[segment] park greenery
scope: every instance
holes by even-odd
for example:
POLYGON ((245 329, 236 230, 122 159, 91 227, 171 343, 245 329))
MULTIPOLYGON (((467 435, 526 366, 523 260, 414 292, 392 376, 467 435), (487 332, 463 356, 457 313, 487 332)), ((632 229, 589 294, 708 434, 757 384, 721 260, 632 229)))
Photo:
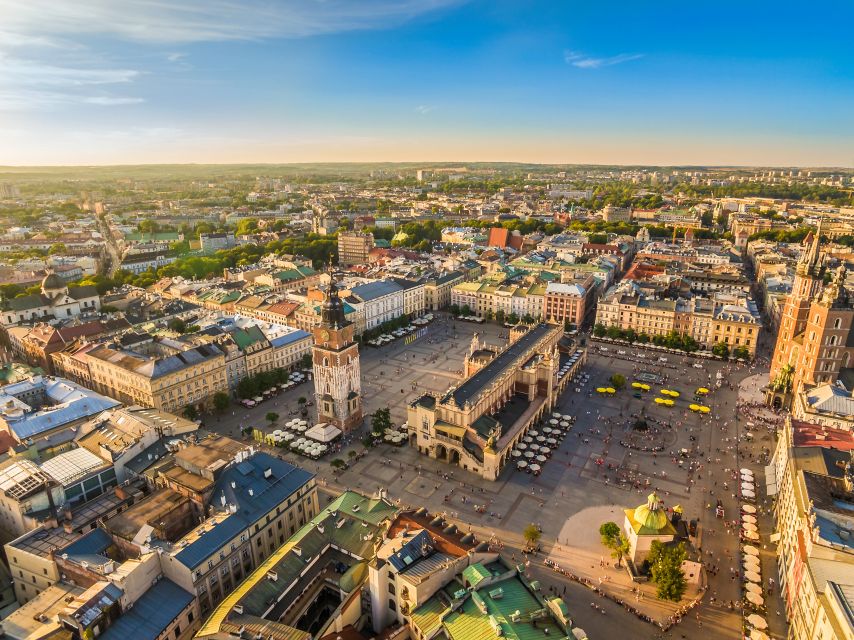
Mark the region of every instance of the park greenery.
POLYGON ((653 541, 647 560, 650 578, 657 588, 657 595, 659 599, 679 602, 685 593, 687 585, 682 565, 686 559, 687 554, 683 543, 673 544, 664 544, 659 541, 653 541))
POLYGON ((691 337, 672 331, 664 335, 655 335, 651 336, 643 332, 639 333, 632 329, 624 330, 614 326, 606 327, 598 322, 593 329, 593 335, 598 338, 607 337, 614 340, 623 340, 631 344, 650 344, 687 352, 693 352, 699 350, 699 344, 691 337))

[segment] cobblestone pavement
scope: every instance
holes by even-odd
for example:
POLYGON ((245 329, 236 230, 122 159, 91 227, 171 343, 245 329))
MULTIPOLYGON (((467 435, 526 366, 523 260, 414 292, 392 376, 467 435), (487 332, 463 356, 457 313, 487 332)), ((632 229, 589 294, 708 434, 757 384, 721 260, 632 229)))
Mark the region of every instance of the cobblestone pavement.
MULTIPOLYGON (((542 552, 531 556, 529 571, 549 588, 565 594, 575 622, 595 638, 697 638, 738 638, 741 632, 741 611, 729 609, 728 602, 740 603, 740 578, 730 578, 730 569, 740 570, 737 539, 706 505, 722 499, 729 519, 739 518, 730 471, 743 463, 735 455, 735 443, 745 426, 735 416, 738 382, 750 372, 723 363, 703 361, 703 369, 691 367, 695 360, 669 357, 669 362, 652 364, 659 354, 630 348, 624 357, 611 350, 592 355, 586 369, 592 380, 580 394, 571 387, 559 400, 557 410, 577 416, 573 431, 558 447, 538 478, 508 468, 496 482, 490 482, 420 455, 411 448, 382 445, 367 452, 343 472, 333 472, 326 459, 316 462, 277 450, 284 458, 317 473, 322 485, 332 493, 348 488, 370 493, 385 487, 402 505, 427 507, 431 512, 444 513, 483 539, 500 540, 508 557, 521 558, 522 529, 533 521, 543 528, 542 552), (635 508, 654 487, 669 506, 682 504, 686 518, 699 520, 699 535, 696 542, 718 574, 709 576, 708 588, 699 607, 665 634, 613 602, 543 566, 543 560, 549 557, 568 569, 583 570, 599 580, 599 558, 574 552, 570 544, 581 528, 597 530, 600 522, 581 522, 572 516, 591 507, 635 508), (635 371, 649 371, 668 378, 666 386, 682 393, 674 409, 663 408, 651 402, 660 385, 639 400, 627 389, 609 399, 587 394, 614 373, 623 373, 630 380, 635 371), (628 443, 630 415, 643 410, 650 418, 677 424, 652 437, 666 452, 655 454, 629 449, 620 442, 628 443), (713 413, 705 419, 686 410, 695 389, 713 383, 718 370, 723 372, 725 384, 707 399, 713 413), (617 472, 606 467, 609 463, 638 479, 639 485, 617 483, 617 472), (704 467, 692 475, 688 469, 691 462, 704 467), (604 608, 604 615, 590 607, 591 601, 604 608), (683 448, 688 450, 687 457, 673 456, 683 448), (485 506, 485 513, 476 512, 475 506, 485 506), (643 352, 644 361, 632 356, 643 352)), ((497 345, 504 330, 494 325, 474 325, 444 320, 432 325, 429 334, 409 346, 398 342, 383 350, 368 349, 361 351, 366 414, 382 406, 390 406, 395 424, 404 421, 406 402, 425 389, 443 390, 455 381, 475 330, 497 345)), ((235 408, 234 414, 207 421, 209 429, 236 435, 241 424, 273 429, 264 422, 265 412, 275 411, 286 417, 297 410, 297 397, 311 397, 310 382, 248 411, 235 408)), ((610 577, 602 587, 657 618, 667 618, 677 607, 656 600, 652 586, 644 586, 641 602, 620 582, 625 574, 609 568, 610 577)), ((346 458, 349 450, 363 452, 356 433, 336 456, 346 458)), ((759 435, 753 447, 773 447, 773 435, 759 435)), ((762 557, 766 576, 772 576, 773 557, 762 557)), ((770 620, 774 636, 785 637, 784 627, 770 620)), ((762 464, 747 464, 757 473, 757 484, 762 484, 762 464)), ((771 532, 769 523, 759 522, 764 539, 771 532)))

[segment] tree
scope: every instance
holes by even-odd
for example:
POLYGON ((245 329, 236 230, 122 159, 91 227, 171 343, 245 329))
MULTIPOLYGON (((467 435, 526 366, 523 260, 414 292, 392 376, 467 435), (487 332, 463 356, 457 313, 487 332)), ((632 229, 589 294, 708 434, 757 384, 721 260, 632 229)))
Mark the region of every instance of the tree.
POLYGON ((484 320, 487 322, 491 322, 493 318, 493 312, 489 309, 484 312, 484 320))
POLYGON ((624 375, 616 373, 612 375, 609 379, 609 381, 613 387, 618 390, 622 389, 626 383, 626 379, 624 375))
POLYGON ((534 548, 541 537, 541 532, 539 528, 535 524, 531 523, 523 529, 523 536, 529 548, 534 548))
POLYGON ((271 424, 276 422, 279 418, 279 414, 275 412, 268 412, 265 417, 267 421, 271 423, 271 424))
POLYGON ((613 539, 620 535, 621 531, 619 526, 613 522, 605 522, 600 526, 599 531, 601 537, 601 541, 604 546, 609 547, 613 539))
POLYGON ((649 562, 651 580, 657 585, 657 596, 662 600, 680 601, 686 589, 686 582, 682 565, 687 556, 683 543, 674 544, 664 544, 659 541, 653 541, 647 561, 649 562))
POLYGON ((198 411, 194 405, 188 405, 184 408, 183 413, 184 417, 190 420, 195 421, 198 417, 198 411))
POLYGON ((302 396, 300 396, 297 400, 297 401, 299 405, 303 405, 306 404, 307 400, 306 397, 302 396))
POLYGON ((519 323, 519 317, 515 312, 511 312, 507 317, 507 322, 511 324, 511 325, 515 325, 519 323))
POLYGON ((614 340, 623 338, 623 332, 619 327, 615 326, 609 326, 606 330, 606 336, 614 340))
POLYGON ((221 413, 227 409, 230 403, 230 399, 227 393, 223 392, 217 392, 213 397, 213 401, 214 407, 217 413, 221 413))
POLYGON ((467 316, 468 316, 472 315, 472 311, 468 304, 464 304, 460 309, 460 315, 467 316))
POLYGON ((185 321, 179 318, 172 318, 168 323, 168 328, 178 333, 182 334, 186 331, 187 327, 185 321))
POLYGON ((729 357, 729 350, 728 346, 724 343, 716 343, 712 348, 712 353, 717 356, 726 359, 729 357))
POLYGON ((598 322, 593 329, 593 335, 600 338, 605 336, 607 331, 606 327, 598 322))
POLYGON ((53 243, 48 251, 49 255, 63 254, 67 253, 67 249, 65 243, 53 243))
POLYGON ((449 312, 455 317, 459 316, 460 314, 460 307, 456 303, 449 305, 449 312))
POLYGON ((343 459, 337 458, 331 461, 330 464, 334 469, 339 470, 346 468, 347 464, 343 459))
POLYGON ((609 547, 611 550, 611 555, 617 562, 617 567, 621 566, 621 562, 622 558, 629 554, 630 546, 630 541, 620 532, 612 541, 609 547))
POLYGON ((742 359, 746 360, 750 358, 750 353, 747 347, 742 345, 734 348, 732 352, 732 357, 736 359, 742 359))
POLYGON ((301 358, 299 362, 300 368, 306 369, 311 367, 313 363, 312 362, 312 357, 310 353, 305 353, 301 358))
POLYGON ((390 410, 389 407, 378 409, 372 415, 372 433, 381 435, 392 426, 390 414, 390 410))
POLYGON ((502 325, 504 324, 506 319, 504 311, 500 308, 495 314, 495 319, 497 323, 502 325))

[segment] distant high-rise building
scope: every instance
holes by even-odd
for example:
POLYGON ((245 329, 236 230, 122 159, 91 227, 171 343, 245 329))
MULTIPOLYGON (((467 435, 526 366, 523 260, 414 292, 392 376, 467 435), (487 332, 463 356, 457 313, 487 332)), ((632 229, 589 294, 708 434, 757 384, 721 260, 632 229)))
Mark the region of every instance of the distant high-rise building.
POLYGON ((339 232, 338 239, 339 265, 342 267, 348 267, 354 265, 367 264, 370 252, 374 247, 374 236, 370 233, 357 232, 339 232))

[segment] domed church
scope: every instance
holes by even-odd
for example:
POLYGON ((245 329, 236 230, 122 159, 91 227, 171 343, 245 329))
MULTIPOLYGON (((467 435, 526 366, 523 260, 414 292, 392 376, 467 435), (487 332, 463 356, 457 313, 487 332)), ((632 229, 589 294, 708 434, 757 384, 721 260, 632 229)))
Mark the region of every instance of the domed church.
POLYGON ((677 532, 674 526, 670 521, 658 495, 653 492, 647 497, 647 502, 633 509, 625 509, 625 516, 624 531, 630 544, 629 556, 636 565, 642 562, 648 556, 653 540, 667 543, 673 540, 677 532))
POLYGON ((100 308, 100 299, 95 286, 85 286, 69 288, 67 283, 51 269, 47 269, 38 293, 3 300, 0 312, 0 321, 6 327, 22 324, 30 324, 44 321, 49 322, 69 319, 87 312, 97 312, 100 308))

